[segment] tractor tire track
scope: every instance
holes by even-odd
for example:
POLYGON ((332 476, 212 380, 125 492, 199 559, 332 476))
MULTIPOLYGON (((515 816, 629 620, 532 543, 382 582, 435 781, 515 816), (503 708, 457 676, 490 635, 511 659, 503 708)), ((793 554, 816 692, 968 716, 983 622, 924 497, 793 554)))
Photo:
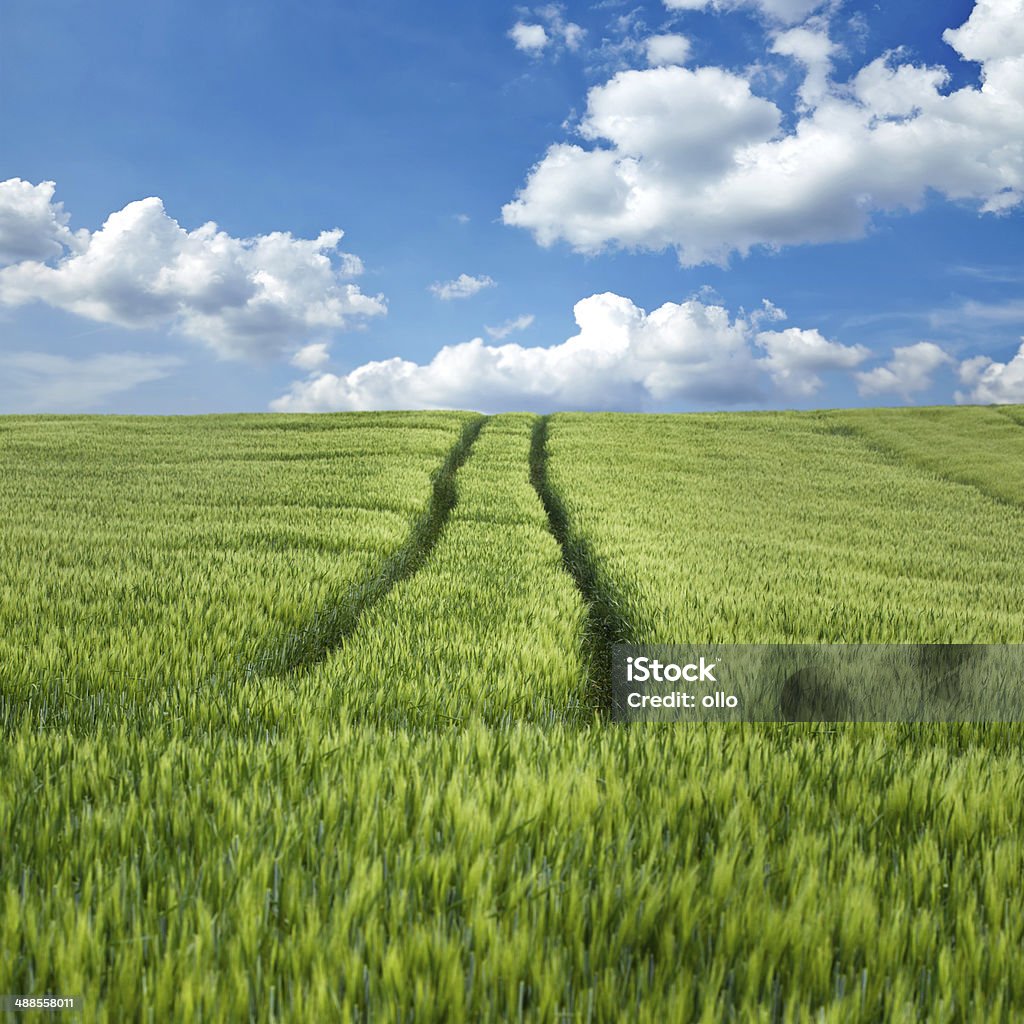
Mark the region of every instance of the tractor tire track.
POLYGON ((431 497, 426 509, 414 523, 407 541, 367 575, 351 584, 334 603, 318 612, 301 630, 290 634, 264 655, 256 669, 259 674, 282 674, 307 669, 325 660, 353 633, 365 611, 381 600, 397 585, 417 572, 433 550, 457 501, 456 476, 466 461, 487 417, 481 415, 466 424, 461 435, 433 476, 431 497))
POLYGON ((634 630, 621 612, 623 602, 599 568, 595 556, 584 538, 570 526, 568 514, 563 501, 551 484, 548 473, 548 442, 551 416, 540 416, 534 426, 530 455, 530 478, 548 517, 549 528, 561 547, 563 566, 578 588, 588 609, 586 631, 583 639, 589 694, 594 704, 610 715, 612 704, 612 648, 614 644, 632 642, 634 630))
POLYGON ((1024 498, 1015 498, 986 486, 984 482, 951 472, 917 458, 913 454, 887 445, 882 441, 864 432, 852 424, 823 418, 818 429, 824 434, 847 438, 892 465, 916 470, 951 486, 966 488, 997 504, 1019 511, 1024 507, 1024 498))

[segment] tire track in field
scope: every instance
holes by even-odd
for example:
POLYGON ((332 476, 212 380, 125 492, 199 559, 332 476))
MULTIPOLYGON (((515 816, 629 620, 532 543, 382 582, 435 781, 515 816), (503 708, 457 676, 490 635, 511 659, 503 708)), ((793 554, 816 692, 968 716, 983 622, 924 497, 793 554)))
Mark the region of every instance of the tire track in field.
POLYGON ((1016 498, 989 488, 981 481, 943 471, 937 466, 928 464, 910 453, 886 446, 882 441, 863 432, 855 424, 827 419, 821 419, 820 431, 828 435, 846 437, 893 465, 908 469, 915 469, 949 485, 967 488, 989 500, 1019 511, 1024 507, 1024 498, 1016 498))
POLYGON ((998 405, 994 406, 989 406, 992 410, 1018 427, 1024 427, 1024 407, 1017 405, 1010 407, 998 405))
POLYGON ((548 443, 550 416, 540 416, 533 429, 530 454, 530 477, 547 515, 550 529, 561 548, 564 569, 573 579, 583 598, 588 610, 584 647, 588 678, 588 687, 599 706, 610 713, 612 698, 611 682, 612 644, 631 642, 634 631, 620 611, 622 603, 607 580, 599 570, 593 553, 584 538, 570 528, 568 515, 564 504, 548 479, 548 443))
POLYGON ((435 546, 457 501, 456 476, 466 461, 487 417, 480 415, 468 422, 442 464, 433 476, 431 497, 427 508, 415 522, 406 542, 366 576, 353 582, 333 605, 320 610, 300 631, 288 635, 280 645, 265 656, 258 667, 260 672, 279 674, 308 668, 324 660, 352 634, 364 612, 383 598, 398 584, 413 575, 424 563, 435 546))

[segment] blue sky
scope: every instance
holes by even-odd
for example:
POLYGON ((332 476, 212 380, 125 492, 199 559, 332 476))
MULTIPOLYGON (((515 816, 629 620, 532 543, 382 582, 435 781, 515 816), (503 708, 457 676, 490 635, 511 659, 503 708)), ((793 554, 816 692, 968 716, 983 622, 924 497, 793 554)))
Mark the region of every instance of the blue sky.
POLYGON ((1024 3, 1020 0, 879 4, 804 0, 671 0, 528 6, 385 2, 230 3, 7 0, 0 36, 0 412, 175 412, 398 407, 700 409, 1024 401, 1024 270, 1019 259, 1024 188, 1024 3))

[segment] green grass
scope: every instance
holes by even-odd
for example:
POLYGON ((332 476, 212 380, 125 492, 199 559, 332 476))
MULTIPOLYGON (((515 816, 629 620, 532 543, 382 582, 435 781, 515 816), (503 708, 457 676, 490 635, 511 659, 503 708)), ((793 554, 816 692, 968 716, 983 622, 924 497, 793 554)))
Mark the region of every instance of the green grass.
POLYGON ((418 519, 429 518, 433 477, 471 419, 465 414, 361 415, 347 417, 65 418, 8 417, 0 420, 0 552, 0 654, 6 699, 59 690, 64 701, 120 692, 152 698, 154 690, 190 688, 251 673, 302 656, 299 649, 326 613, 336 614, 406 546, 418 519))
MULTIPOLYGON (((136 650, 139 686, 102 706, 103 677, 87 677, 98 696, 47 711, 20 676, 4 677, 0 792, 0 991, 83 995, 89 1020, 742 1021, 1008 1021, 1024 1001, 1024 919, 1017 890, 1024 871, 1024 731, 1018 726, 610 725, 601 704, 600 657, 615 629, 648 641, 782 639, 1020 641, 1024 622, 1017 579, 1023 511, 910 456, 920 424, 887 417, 871 442, 821 414, 710 417, 516 416, 490 418, 472 444, 472 418, 386 416, 347 448, 357 417, 287 418, 211 421, 14 421, 15 430, 48 432, 46 447, 0 448, 35 501, 20 508, 8 481, 4 499, 37 534, 36 557, 69 516, 71 487, 87 504, 98 445, 105 481, 119 472, 113 453, 138 430, 138 451, 178 451, 180 477, 143 468, 175 461, 142 455, 124 471, 151 500, 136 532, 125 498, 122 531, 141 561, 169 485, 228 541, 243 527, 237 487, 194 454, 274 451, 275 502, 250 501, 249 531, 263 530, 263 509, 322 496, 308 536, 330 536, 337 501, 371 478, 363 497, 404 517, 394 546, 373 548, 378 584, 342 633, 316 631, 296 667, 146 690, 152 662, 136 650)), ((266 616, 220 641, 230 653, 280 634, 274 586, 266 616)), ((268 586, 262 551, 253 550, 234 583, 240 608, 268 586)), ((997 468, 1016 436, 962 430, 997 468)), ((82 534, 68 568, 117 546, 82 534)), ((296 605, 295 624, 330 607, 326 588, 296 605)), ((233 625, 220 595, 204 628, 216 637, 233 625)), ((209 546, 192 552, 194 571, 220 564, 209 546)), ((334 594, 350 595, 352 575, 339 572, 334 594)), ((200 664, 207 633, 187 633, 200 664)), ((294 582, 308 566, 302 545, 295 552, 294 582)), ((86 612, 68 595, 66 621, 86 612)))
POLYGON ((825 414, 827 421, 849 429, 879 450, 928 469, 940 477, 974 486, 987 495, 1019 505, 1024 503, 1024 407, 964 407, 903 410, 859 410, 825 414))
MULTIPOLYGON (((549 446, 550 481, 571 522, 570 541, 600 577, 599 585, 632 639, 644 643, 701 642, 965 642, 1018 643, 1024 641, 1018 566, 1024 563, 1024 509, 1008 506, 926 469, 874 450, 826 417, 804 414, 728 414, 678 417, 563 414, 551 419, 549 446)), ((1016 432, 987 442, 1007 462, 1021 446, 1016 432)))
POLYGON ((1024 995, 1024 920, 1017 897, 1024 861, 1020 733, 926 727, 842 727, 824 737, 805 727, 577 729, 536 725, 393 731, 303 720, 272 742, 221 735, 156 742, 133 736, 21 735, 3 750, 0 811, 5 857, 0 893, 0 979, 8 990, 79 992, 98 1020, 516 1020, 590 1019, 685 1020, 1011 1020, 1024 995))
POLYGON ((587 610, 570 577, 561 570, 561 550, 548 528, 547 518, 529 478, 529 459, 534 416, 496 416, 486 423, 457 482, 457 502, 447 527, 423 568, 368 611, 347 644, 322 664, 302 690, 324 695, 319 713, 377 724, 449 727, 477 717, 491 723, 580 721, 591 717, 582 634, 587 610))

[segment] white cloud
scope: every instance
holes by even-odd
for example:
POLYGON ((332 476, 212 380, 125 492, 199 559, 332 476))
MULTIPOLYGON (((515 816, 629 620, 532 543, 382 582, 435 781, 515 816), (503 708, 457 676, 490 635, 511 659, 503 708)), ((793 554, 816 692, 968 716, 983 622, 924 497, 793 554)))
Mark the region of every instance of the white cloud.
POLYGON ((964 361, 959 368, 960 381, 970 390, 956 392, 955 398, 958 403, 991 404, 1003 404, 1024 403, 1024 344, 1021 345, 1017 353, 1008 363, 998 363, 984 355, 964 361))
POLYGON ((982 325, 1003 324, 1012 324, 1016 322, 1024 322, 1024 300, 1014 298, 1002 302, 988 303, 970 300, 953 309, 934 310, 927 315, 931 326, 956 326, 962 329, 970 325, 982 325))
POLYGON ((806 25, 780 32, 775 35, 770 49, 772 53, 791 57, 806 69, 806 77, 798 92, 801 109, 809 112, 829 95, 829 79, 832 68, 832 57, 840 48, 829 39, 827 26, 823 25, 806 25))
POLYGON ((528 24, 518 21, 508 33, 516 48, 521 51, 532 54, 540 54, 548 45, 550 40, 543 26, 538 24, 528 24))
POLYGON ((462 273, 456 279, 446 282, 436 282, 430 286, 430 291, 444 301, 469 297, 488 287, 494 287, 497 283, 487 275, 476 277, 462 273))
POLYGON ((749 319, 752 325, 756 327, 765 322, 775 322, 784 320, 788 318, 786 311, 776 305, 765 297, 762 301, 762 307, 750 314, 749 319))
POLYGON ((679 34, 662 34, 649 37, 644 41, 647 63, 652 66, 679 65, 684 64, 689 56, 691 47, 689 39, 679 34))
POLYGON ((702 10, 725 11, 746 7, 751 7, 766 18, 788 24, 792 24, 802 20, 812 12, 824 6, 828 0, 664 0, 665 7, 670 10, 702 10))
POLYGON ((978 0, 968 20, 957 29, 946 29, 942 39, 969 60, 983 63, 992 60, 1019 57, 1024 51, 1024 0, 978 0))
MULTIPOLYGON (((72 237, 53 230, 54 224, 66 231, 63 210, 49 199, 53 191, 43 182, 51 220, 35 216, 37 247, 33 255, 0 270, 0 303, 13 306, 39 301, 102 323, 130 327, 167 327, 203 343, 225 358, 281 356, 310 332, 347 328, 354 318, 384 314, 384 299, 365 295, 347 279, 361 273, 362 265, 357 257, 337 251, 343 232, 337 229, 323 232, 314 240, 298 239, 283 231, 244 239, 230 236, 211 221, 189 232, 166 214, 162 201, 153 197, 133 202, 109 216, 98 232, 81 231, 72 237)), ((0 207, 12 208, 10 189, 0 195, 0 207)), ((14 196, 25 195, 21 183, 15 186, 14 196)))
POLYGON ((569 50, 574 51, 578 50, 586 34, 586 30, 577 24, 573 23, 568 23, 564 26, 563 33, 563 37, 565 44, 569 50))
POLYGON ((562 41, 565 47, 571 51, 578 50, 586 34, 585 30, 580 25, 566 20, 564 3, 550 3, 535 9, 536 13, 547 25, 549 35, 562 41))
POLYGON ((541 23, 518 21, 508 33, 517 49, 534 56, 538 56, 550 47, 563 48, 572 51, 578 51, 587 33, 580 25, 566 20, 564 4, 552 3, 534 9, 533 13, 541 23))
POLYGON ((816 331, 756 332, 753 325, 741 317, 732 318, 725 308, 694 300, 665 304, 648 314, 626 298, 605 292, 579 301, 573 309, 579 333, 561 344, 528 348, 517 344, 488 345, 480 338, 442 348, 428 364, 396 358, 368 363, 345 375, 325 374, 293 383, 289 392, 271 404, 277 411, 325 411, 402 408, 472 408, 490 411, 517 409, 657 409, 673 402, 714 407, 764 403, 772 386, 790 394, 811 395, 822 383, 816 372, 850 367, 863 359, 862 350, 827 341, 816 331))
POLYGON ((856 374, 859 392, 865 396, 893 393, 900 395, 909 401, 913 393, 924 391, 932 386, 932 374, 943 365, 953 363, 952 358, 936 344, 929 342, 920 342, 913 345, 895 348, 891 360, 884 366, 856 374))
POLYGON ((821 27, 777 34, 772 45, 808 68, 801 94, 806 110, 786 129, 779 106, 754 94, 746 77, 718 68, 663 67, 622 72, 591 90, 579 135, 592 146, 569 143, 553 144, 503 211, 505 223, 526 228, 545 246, 563 239, 578 251, 592 253, 613 245, 628 249, 676 249, 682 264, 725 263, 734 251, 744 255, 757 246, 777 247, 853 239, 864 235, 875 212, 920 208, 929 189, 955 201, 970 201, 988 213, 1005 213, 1024 202, 1024 150, 1019 141, 1024 115, 1024 51, 986 36, 993 22, 1015 41, 1019 29, 1009 27, 1024 0, 989 0, 976 8, 965 28, 946 37, 982 61, 982 84, 943 94, 949 76, 945 69, 896 64, 893 54, 871 62, 844 86, 829 81, 827 71, 833 47, 821 27))
POLYGON ((492 338, 498 340, 503 339, 513 333, 527 329, 533 324, 535 317, 533 314, 525 314, 513 319, 508 320, 496 327, 485 326, 485 331, 492 338))
POLYGON ((46 412, 57 413, 87 411, 100 407, 109 397, 132 389, 142 384, 166 377, 183 363, 178 358, 134 353, 101 354, 79 359, 33 352, 0 352, 0 400, 4 412, 46 412))
POLYGON ((637 62, 648 63, 647 41, 649 30, 644 18, 642 8, 634 8, 623 14, 615 17, 605 26, 600 43, 590 48, 587 55, 587 72, 593 75, 608 74, 637 66, 637 62))
POLYGON ((52 202, 56 184, 51 180, 34 185, 17 177, 0 182, 0 266, 27 260, 48 260, 62 255, 66 249, 79 245, 79 239, 68 229, 69 215, 63 210, 63 204, 52 202))
POLYGON ((961 265, 948 268, 950 274, 960 275, 994 283, 1005 284, 1019 284, 1024 283, 1024 269, 1007 265, 961 265))
POLYGON ((298 350, 290 359, 291 365, 309 371, 315 371, 325 366, 330 360, 329 347, 324 343, 311 343, 298 350))
POLYGON ((861 345, 847 346, 828 340, 816 329, 789 328, 783 331, 757 333, 756 343, 767 352, 767 357, 763 362, 777 384, 785 391, 802 396, 809 396, 817 392, 824 385, 817 373, 824 371, 851 370, 870 356, 870 350, 861 345))

